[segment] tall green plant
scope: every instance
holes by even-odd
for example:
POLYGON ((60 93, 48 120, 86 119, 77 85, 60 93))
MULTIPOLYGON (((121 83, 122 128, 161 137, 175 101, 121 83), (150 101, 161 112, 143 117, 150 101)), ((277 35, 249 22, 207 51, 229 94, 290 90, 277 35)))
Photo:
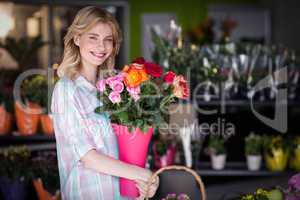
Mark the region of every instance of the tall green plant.
POLYGON ((3 43, 0 42, 0 47, 6 49, 16 61, 17 63, 18 61, 19 68, 21 71, 25 71, 27 69, 34 68, 37 60, 38 54, 38 50, 39 52, 40 48, 47 44, 47 42, 43 41, 41 37, 42 36, 38 36, 33 38, 25 37, 18 39, 10 37, 7 37, 3 43))

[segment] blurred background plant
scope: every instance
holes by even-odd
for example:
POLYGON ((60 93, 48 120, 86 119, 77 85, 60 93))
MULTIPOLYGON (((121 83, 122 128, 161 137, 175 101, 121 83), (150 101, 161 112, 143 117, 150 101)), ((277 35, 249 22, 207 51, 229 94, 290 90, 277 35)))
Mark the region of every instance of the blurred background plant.
POLYGON ((32 68, 37 68, 38 65, 37 60, 38 56, 38 52, 43 46, 47 44, 47 42, 43 41, 41 37, 42 36, 38 36, 33 38, 27 37, 25 37, 18 39, 10 37, 6 37, 4 42, 0 42, 0 47, 5 49, 8 51, 18 64, 19 69, 21 72, 32 68))
POLYGON ((39 154, 33 158, 31 163, 32 179, 36 180, 40 179, 45 190, 51 194, 54 195, 59 193, 60 184, 59 179, 58 165, 57 160, 56 153, 54 152, 49 152, 45 151, 47 152, 39 152, 39 154))
POLYGON ((252 133, 246 137, 245 140, 245 154, 248 155, 261 155, 262 151, 262 149, 263 141, 261 136, 253 133, 252 133))
POLYGON ((49 81, 51 85, 49 85, 48 81, 45 76, 41 75, 34 75, 24 80, 23 84, 22 85, 22 92, 25 102, 28 101, 38 104, 40 106, 45 109, 46 109, 47 114, 49 112, 48 107, 50 104, 51 97, 55 82, 59 79, 55 78, 54 79, 49 81))
POLYGON ((288 71, 288 81, 289 95, 289 99, 300 99, 299 95, 297 96, 297 91, 300 91, 299 81, 300 73, 299 62, 296 57, 294 51, 279 45, 264 45, 259 43, 249 42, 243 42, 235 43, 230 40, 231 33, 237 25, 235 21, 227 17, 222 23, 222 33, 220 38, 216 38, 212 28, 214 23, 212 19, 208 19, 197 28, 191 30, 184 34, 181 27, 173 20, 170 23, 170 27, 168 32, 164 33, 157 27, 151 28, 152 43, 153 41, 152 59, 166 70, 170 70, 185 75, 192 85, 190 87, 192 92, 200 82, 203 85, 196 91, 203 95, 204 99, 210 101, 214 95, 220 98, 220 88, 224 90, 227 99, 246 99, 254 97, 255 100, 273 100, 278 92, 278 78, 274 72, 287 67, 288 71), (269 87, 255 92, 252 90, 256 83, 266 77, 268 78, 269 87))
POLYGON ((263 142, 264 156, 267 168, 272 171, 284 171, 287 166, 290 150, 288 140, 280 135, 274 136, 276 135, 264 135, 263 138, 263 142))
POLYGON ((217 135, 210 135, 209 137, 207 146, 206 151, 209 155, 215 155, 226 154, 226 148, 225 144, 226 140, 224 137, 217 135))
MULTIPOLYGON (((290 139, 292 139, 291 144, 291 153, 289 161, 289 165, 291 169, 298 171, 300 171, 300 136, 295 136, 290 139)), ((299 181, 299 186, 300 184, 300 179, 299 181)))
POLYGON ((190 197, 187 195, 182 193, 178 195, 174 193, 170 193, 172 194, 169 194, 164 198, 161 200, 190 200, 190 197))
POLYGON ((8 178, 11 182, 13 182, 19 180, 24 181, 28 181, 32 175, 29 169, 30 164, 30 160, 31 154, 29 150, 26 146, 12 146, 6 148, 0 149, 0 158, 1 162, 0 171, 0 177, 8 178))

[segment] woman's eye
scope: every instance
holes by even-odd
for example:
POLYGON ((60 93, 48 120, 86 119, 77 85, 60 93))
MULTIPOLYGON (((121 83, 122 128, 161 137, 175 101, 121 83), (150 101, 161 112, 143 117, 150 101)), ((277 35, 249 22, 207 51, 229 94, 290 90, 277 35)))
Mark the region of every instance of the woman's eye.
POLYGON ((111 42, 113 42, 113 39, 106 39, 106 41, 111 42))
POLYGON ((95 40, 98 38, 91 36, 93 37, 89 37, 90 39, 95 40))

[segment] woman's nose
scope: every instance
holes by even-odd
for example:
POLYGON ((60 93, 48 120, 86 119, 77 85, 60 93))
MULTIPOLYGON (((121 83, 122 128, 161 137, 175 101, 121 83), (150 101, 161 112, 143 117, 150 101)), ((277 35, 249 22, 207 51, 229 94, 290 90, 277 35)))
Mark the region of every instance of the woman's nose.
POLYGON ((97 44, 97 48, 101 49, 99 50, 104 50, 105 49, 105 45, 104 41, 99 41, 97 44))

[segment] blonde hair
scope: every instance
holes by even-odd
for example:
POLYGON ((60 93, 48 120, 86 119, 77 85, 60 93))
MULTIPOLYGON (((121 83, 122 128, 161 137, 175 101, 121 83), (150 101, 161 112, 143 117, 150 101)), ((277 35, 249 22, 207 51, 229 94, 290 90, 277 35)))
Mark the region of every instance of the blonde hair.
POLYGON ((58 68, 57 72, 59 77, 61 77, 65 75, 69 78, 73 80, 77 74, 80 66, 81 58, 80 54, 79 47, 75 45, 74 40, 74 36, 85 33, 89 30, 96 24, 100 22, 107 24, 111 27, 112 31, 113 39, 113 51, 110 57, 106 59, 106 61, 101 65, 101 69, 112 69, 115 61, 115 57, 118 53, 120 48, 120 44, 122 40, 121 32, 118 24, 116 20, 112 14, 98 7, 93 6, 89 6, 79 10, 74 20, 68 29, 68 31, 64 38, 64 49, 63 58, 61 63, 58 68))

